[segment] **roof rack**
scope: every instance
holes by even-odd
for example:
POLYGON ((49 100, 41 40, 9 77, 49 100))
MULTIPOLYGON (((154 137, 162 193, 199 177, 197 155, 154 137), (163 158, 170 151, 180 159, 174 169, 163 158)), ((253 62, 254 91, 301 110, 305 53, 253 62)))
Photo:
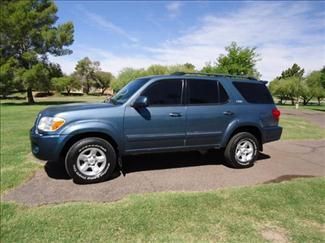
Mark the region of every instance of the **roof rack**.
POLYGON ((204 76, 221 77, 229 77, 233 78, 242 79, 259 80, 257 78, 249 76, 239 75, 221 74, 216 73, 212 73, 194 72, 176 72, 171 74, 172 75, 182 76, 184 75, 199 75, 204 76))

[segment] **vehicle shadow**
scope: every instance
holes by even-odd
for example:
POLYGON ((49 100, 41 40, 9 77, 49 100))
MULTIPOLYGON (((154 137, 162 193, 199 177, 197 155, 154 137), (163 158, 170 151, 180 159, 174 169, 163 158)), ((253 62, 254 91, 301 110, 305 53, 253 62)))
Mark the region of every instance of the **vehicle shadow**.
MULTIPOLYGON (((135 155, 123 157, 123 165, 122 172, 117 168, 113 175, 109 180, 115 179, 121 175, 121 172, 124 176, 131 173, 142 171, 158 170, 167 169, 177 168, 192 167, 210 165, 219 165, 228 166, 225 162, 222 151, 218 150, 209 150, 208 152, 202 153, 196 151, 184 152, 159 153, 155 154, 149 154, 135 155)), ((47 174, 50 178, 62 180, 71 180, 70 176, 66 173, 65 168, 63 162, 48 161, 45 165, 44 169, 47 174)), ((270 157, 268 154, 260 153, 259 157, 256 163, 259 163, 260 161, 269 159, 270 157)))
MULTIPOLYGON (((176 168, 192 167, 210 165, 221 165, 229 167, 226 162, 221 150, 210 150, 203 153, 196 151, 184 152, 166 153, 148 154, 129 156, 123 158, 123 168, 122 172, 124 175, 130 173, 141 171, 156 170, 176 168)), ((270 156, 261 152, 256 163, 262 160, 270 159, 270 156)))

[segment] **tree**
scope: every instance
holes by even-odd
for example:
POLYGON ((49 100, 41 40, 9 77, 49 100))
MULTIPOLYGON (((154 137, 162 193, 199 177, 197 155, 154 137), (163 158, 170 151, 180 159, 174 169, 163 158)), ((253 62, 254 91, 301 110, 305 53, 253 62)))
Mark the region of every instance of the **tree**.
MULTIPOLYGON (((14 80, 17 63, 17 62, 15 58, 10 58, 0 66, 0 81, 1 79, 0 86, 0 92, 3 97, 5 97, 9 94, 15 89, 18 88, 18 87, 19 83, 20 82, 15 82, 15 78, 14 80)), ((23 88, 21 87, 19 87, 19 88, 23 88)))
POLYGON ((96 88, 100 88, 101 90, 101 95, 105 95, 104 94, 108 87, 109 88, 111 83, 114 78, 114 77, 110 72, 98 71, 94 73, 94 75, 96 82, 96 88))
POLYGON ((72 74, 68 76, 66 75, 62 77, 58 77, 54 78, 51 79, 52 84, 57 91, 62 92, 64 91, 68 94, 66 95, 70 95, 71 91, 74 89, 79 89, 81 88, 81 84, 79 79, 78 78, 75 74, 72 74))
POLYGON ((118 91, 128 83, 133 80, 140 77, 147 76, 147 73, 145 69, 137 69, 129 68, 129 67, 121 70, 116 80, 115 79, 113 83, 112 81, 112 87, 115 93, 116 92, 118 91))
POLYGON ((50 74, 45 71, 46 69, 47 58, 48 54, 59 56, 69 54, 73 51, 65 48, 73 43, 73 24, 69 22, 62 24, 56 25, 57 17, 57 8, 54 2, 49 0, 28 0, 24 1, 1 1, 1 9, 0 32, 1 43, 0 50, 1 55, 0 64, 0 69, 13 63, 11 59, 15 60, 13 68, 16 69, 11 76, 7 71, 8 77, 7 84, 15 83, 18 79, 27 91, 28 103, 34 103, 32 90, 42 84, 42 78, 50 74))
POLYGON ((247 75, 256 77, 260 77, 260 73, 256 70, 256 63, 260 60, 255 48, 243 47, 238 46, 236 42, 232 42, 229 46, 225 47, 227 54, 225 55, 221 54, 217 59, 214 65, 210 63, 203 67, 202 72, 215 73, 222 73, 234 75, 247 75))
POLYGON ((303 103, 306 104, 311 100, 312 96, 310 91, 310 87, 308 86, 303 78, 304 70, 300 66, 295 63, 289 68, 283 71, 280 76, 270 83, 270 89, 273 95, 279 98, 281 104, 285 100, 291 100, 292 104, 298 103, 301 96, 303 99, 303 103))
POLYGON ((285 70, 280 74, 282 75, 276 78, 279 79, 285 79, 291 77, 295 77, 302 78, 304 74, 304 69, 299 66, 298 64, 294 63, 291 68, 289 68, 285 70))
POLYGON ((118 76, 114 82, 112 82, 112 86, 115 92, 119 90, 128 83, 133 80, 140 77, 151 75, 163 75, 170 74, 178 72, 195 72, 195 67, 194 65, 189 63, 173 65, 168 66, 162 65, 157 64, 149 66, 147 69, 141 69, 125 68, 120 72, 118 76))
POLYGON ((324 79, 325 75, 325 71, 323 67, 323 69, 319 71, 314 71, 309 74, 306 78, 306 84, 308 87, 309 88, 311 97, 313 97, 317 98, 319 106, 321 102, 321 101, 325 96, 325 83, 324 79))
POLYGON ((87 56, 79 61, 78 62, 75 68, 75 71, 77 75, 81 78, 85 94, 89 94, 91 87, 94 86, 95 82, 95 72, 99 71, 100 69, 99 70, 100 63, 97 61, 92 62, 87 56))

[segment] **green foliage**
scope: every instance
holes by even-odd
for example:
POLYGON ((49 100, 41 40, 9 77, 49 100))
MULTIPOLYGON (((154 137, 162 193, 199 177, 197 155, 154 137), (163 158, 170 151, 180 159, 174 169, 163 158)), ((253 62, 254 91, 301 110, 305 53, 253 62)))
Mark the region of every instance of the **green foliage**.
POLYGON ((94 73, 95 80, 96 82, 95 87, 101 89, 101 94, 103 95, 107 89, 108 88, 110 87, 112 80, 113 82, 114 76, 111 74, 113 73, 101 71, 98 71, 94 73))
POLYGON ((259 55, 256 51, 256 48, 242 47, 238 46, 236 42, 232 42, 230 45, 225 48, 227 54, 225 55, 221 54, 216 60, 215 64, 207 63, 205 67, 203 67, 202 72, 211 73, 222 73, 234 75, 245 75, 257 77, 260 77, 260 73, 257 71, 256 66, 257 61, 259 61, 259 55))
POLYGON ((48 54, 59 56, 72 53, 64 47, 73 44, 73 24, 69 22, 62 24, 56 25, 57 17, 57 7, 53 1, 47 1, 29 0, 27 1, 1 1, 0 37, 1 41, 0 52, 1 56, 0 63, 0 68, 5 70, 0 74, 7 79, 1 84, 1 93, 4 94, 16 87, 16 82, 18 79, 28 92, 28 99, 29 103, 33 103, 32 89, 35 88, 41 89, 48 88, 51 72, 49 66, 47 59, 48 54), (12 67, 12 71, 8 71, 8 66, 12 67))
POLYGON ((89 94, 91 87, 95 85, 96 82, 94 81, 96 80, 95 76, 95 72, 99 71, 99 69, 100 63, 97 61, 91 61, 87 56, 79 61, 78 62, 75 68, 75 72, 77 76, 78 75, 82 81, 84 92, 87 94, 89 94))
POLYGON ((317 98, 319 104, 322 99, 325 98, 325 74, 324 67, 322 70, 318 71, 314 71, 309 74, 306 78, 306 83, 309 88, 311 96, 317 98))
POLYGON ((73 74, 69 76, 65 76, 56 78, 52 78, 51 82, 55 89, 60 92, 66 92, 68 96, 69 95, 73 89, 79 89, 81 88, 81 84, 80 81, 76 75, 73 74))
POLYGON ((141 69, 125 68, 121 70, 117 78, 113 83, 112 81, 112 87, 114 91, 118 91, 128 83, 133 80, 140 77, 148 75, 144 69, 141 69))
POLYGON ((140 77, 151 75, 162 75, 171 74, 177 72, 195 72, 195 67, 194 65, 189 63, 184 63, 186 64, 170 65, 171 66, 157 65, 159 64, 149 66, 147 69, 142 69, 124 68, 119 74, 117 78, 112 84, 114 91, 118 91, 119 90, 128 83, 133 80, 140 77))
POLYGON ((282 72, 281 75, 271 82, 269 87, 272 94, 280 99, 280 105, 285 100, 291 100, 292 104, 299 103, 300 97, 304 105, 308 104, 312 98, 317 98, 319 105, 321 101, 325 96, 324 80, 325 74, 323 77, 324 68, 319 71, 314 71, 312 72, 304 78, 302 75, 304 74, 304 70, 295 63, 292 67, 282 72))
POLYGON ((283 71, 279 77, 276 78, 279 79, 285 79, 291 77, 295 77, 302 78, 304 74, 304 69, 301 68, 298 64, 294 63, 292 67, 287 69, 283 71))

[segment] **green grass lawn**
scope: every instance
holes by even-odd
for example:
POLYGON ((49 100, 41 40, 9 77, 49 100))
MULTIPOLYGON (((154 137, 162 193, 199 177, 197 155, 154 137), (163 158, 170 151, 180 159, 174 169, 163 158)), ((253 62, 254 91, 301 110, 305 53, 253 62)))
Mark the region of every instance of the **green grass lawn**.
MULTIPOLYGON (((278 231, 290 240, 301 242, 321 242, 324 232, 324 179, 306 179, 275 185, 266 185, 248 188, 230 189, 208 193, 162 193, 132 196, 118 203, 73 203, 27 208, 10 203, 1 203, 1 242, 8 242, 80 241, 87 242, 94 240, 103 241, 154 241, 158 240, 167 241, 211 241, 254 242, 263 240, 261 232, 269 229, 278 231)), ((40 103, 29 106, 20 101, 1 101, 1 193, 20 184, 32 175, 34 171, 41 167, 28 156, 30 149, 28 134, 37 113, 50 104, 60 104, 66 102, 77 102, 100 101, 103 97, 88 96, 84 97, 63 97, 54 97, 37 99, 40 103)), ((284 128, 283 139, 315 139, 324 138, 324 131, 301 119, 281 116, 281 124, 284 128)))
POLYGON ((263 237, 264 232, 272 232, 291 242, 323 242, 325 236, 324 229, 325 218, 324 214, 325 206, 325 184, 323 178, 314 178, 312 179, 299 179, 291 182, 221 190, 213 192, 187 193, 158 193, 130 196, 116 203, 70 203, 28 208, 11 204, 3 204, 3 210, 1 230, 1 237, 3 242, 122 242, 160 241, 177 242, 267 242, 263 237))
POLYGON ((325 129, 323 129, 318 126, 307 121, 302 118, 292 117, 293 116, 282 115, 280 119, 280 124, 283 128, 283 131, 281 139, 283 140, 304 139, 324 139, 325 137, 325 129))

